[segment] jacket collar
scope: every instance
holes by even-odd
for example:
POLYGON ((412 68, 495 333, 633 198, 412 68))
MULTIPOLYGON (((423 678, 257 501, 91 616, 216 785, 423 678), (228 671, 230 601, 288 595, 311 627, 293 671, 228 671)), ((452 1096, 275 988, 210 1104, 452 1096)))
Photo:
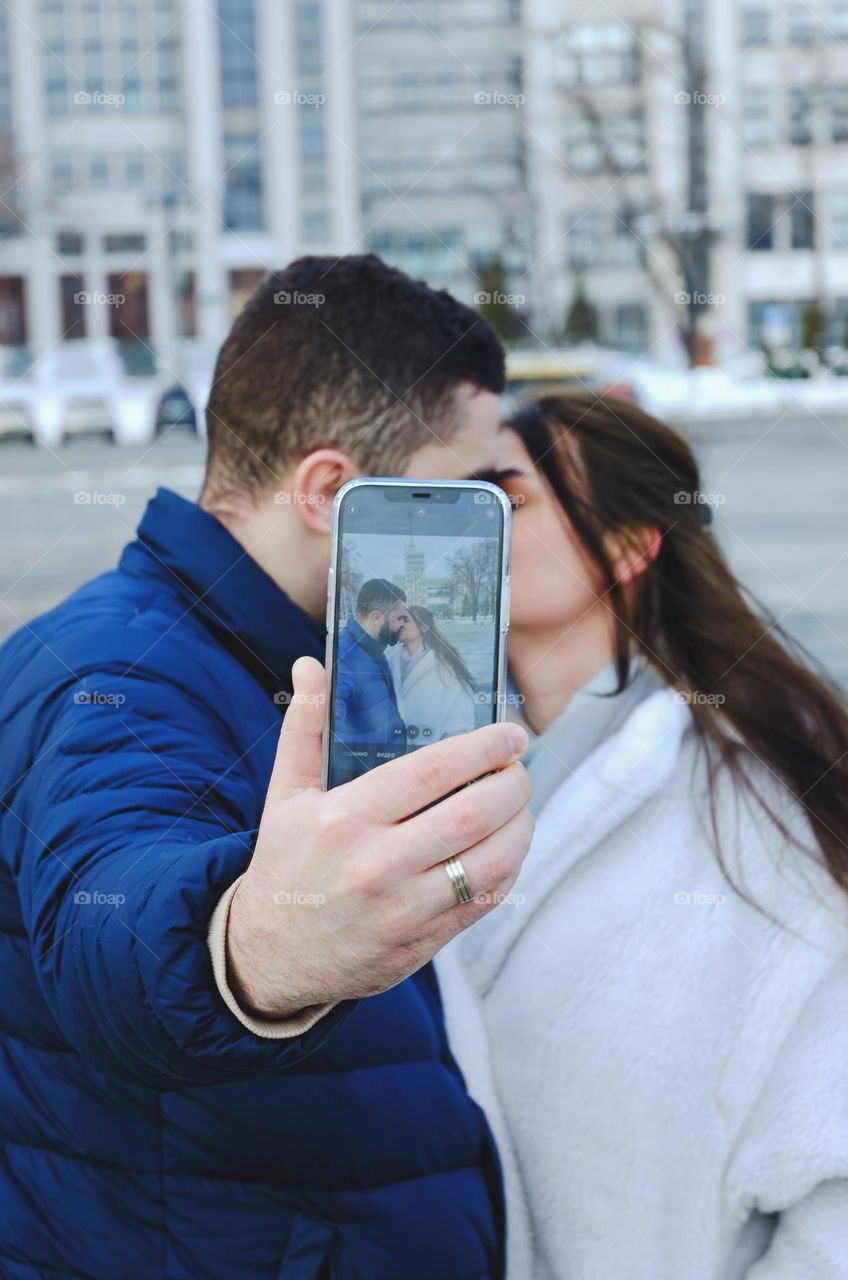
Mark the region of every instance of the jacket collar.
POLYGON ((291 667, 296 658, 304 654, 324 660, 325 628, 291 600, 215 517, 170 490, 160 488, 148 505, 137 531, 137 540, 125 548, 120 563, 121 570, 148 578, 153 572, 179 594, 187 611, 202 618, 225 647, 235 652, 265 686, 276 691, 291 690, 291 667))
POLYGON ((371 637, 352 615, 346 624, 353 641, 370 654, 380 666, 386 657, 384 646, 380 645, 378 641, 371 637))

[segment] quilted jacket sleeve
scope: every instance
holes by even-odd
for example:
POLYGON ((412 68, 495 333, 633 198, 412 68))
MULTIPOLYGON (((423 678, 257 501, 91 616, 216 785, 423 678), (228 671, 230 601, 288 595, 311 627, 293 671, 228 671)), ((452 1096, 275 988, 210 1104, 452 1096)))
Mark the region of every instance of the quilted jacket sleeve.
POLYGON ((302 1035, 284 1039, 260 1039, 233 1017, 216 988, 207 942, 209 923, 218 900, 248 865, 256 832, 245 826, 261 809, 260 786, 227 740, 224 726, 209 713, 214 689, 200 697, 188 685, 138 667, 128 675, 102 673, 85 681, 96 697, 71 685, 55 696, 34 763, 21 783, 12 810, 19 832, 14 873, 40 985, 62 1033, 91 1066, 137 1083, 162 1088, 231 1081, 294 1064, 325 1040, 354 1005, 343 1001, 302 1035))

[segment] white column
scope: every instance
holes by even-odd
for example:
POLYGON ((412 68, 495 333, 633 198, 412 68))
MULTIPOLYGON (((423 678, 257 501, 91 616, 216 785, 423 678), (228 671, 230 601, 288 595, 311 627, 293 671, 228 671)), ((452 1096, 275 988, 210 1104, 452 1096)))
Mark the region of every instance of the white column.
POLYGON ((363 247, 358 241, 361 231, 360 170, 357 158, 360 146, 358 108, 356 85, 356 62, 359 46, 353 18, 355 7, 349 0, 321 0, 322 61, 324 70, 322 84, 327 100, 324 108, 327 127, 328 196, 330 227, 330 242, 334 251, 341 253, 361 251, 363 247))
POLYGON ((735 0, 710 0, 705 6, 705 39, 709 69, 709 92, 723 97, 724 101, 712 109, 711 132, 708 156, 708 176, 711 225, 720 230, 712 250, 712 290, 725 299, 717 309, 716 362, 746 352, 747 328, 745 285, 745 209, 746 167, 752 158, 740 140, 742 127, 740 104, 742 79, 742 51, 738 44, 738 25, 735 0))
POLYGON ((61 266, 55 255, 54 232, 47 208, 50 139, 46 128, 44 86, 44 48, 38 37, 38 9, 34 0, 11 0, 7 12, 13 109, 13 140, 16 171, 19 181, 16 192, 19 198, 28 234, 26 245, 20 252, 21 272, 25 277, 25 303, 29 343, 36 353, 52 344, 60 335, 59 277, 61 266))
POLYGON ((184 0, 183 56, 184 60, 184 93, 189 186, 196 204, 189 219, 183 221, 194 228, 194 267, 196 275, 198 337, 217 347, 229 328, 227 284, 221 256, 223 185, 223 164, 220 101, 220 69, 217 8, 214 0, 184 0))
POLYGON ((297 134, 298 106, 292 101, 298 86, 295 58, 294 6, 281 4, 279 0, 257 0, 257 44, 261 54, 258 64, 258 106, 260 142, 263 164, 263 203, 265 220, 274 248, 274 261, 266 264, 270 269, 282 267, 299 252, 301 236, 300 215, 300 157, 297 134))

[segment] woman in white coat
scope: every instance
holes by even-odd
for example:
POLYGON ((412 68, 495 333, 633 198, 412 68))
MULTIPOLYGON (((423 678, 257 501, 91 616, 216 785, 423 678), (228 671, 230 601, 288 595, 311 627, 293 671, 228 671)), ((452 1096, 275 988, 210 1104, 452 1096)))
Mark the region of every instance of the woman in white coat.
POLYGON ((848 720, 841 695, 794 655, 778 627, 750 609, 714 538, 695 460, 680 437, 631 405, 574 394, 545 400, 521 413, 503 439, 504 484, 515 501, 510 664, 534 739, 527 756, 538 820, 533 845, 510 900, 456 939, 438 961, 452 1048, 499 1135, 508 1189, 509 1280, 846 1280, 848 1263, 848 720))
POLYGON ((431 611, 423 606, 407 605, 399 616, 398 643, 387 651, 386 655, 393 681, 400 714, 407 727, 407 751, 474 728, 474 688, 473 679, 457 650, 440 632, 431 611))

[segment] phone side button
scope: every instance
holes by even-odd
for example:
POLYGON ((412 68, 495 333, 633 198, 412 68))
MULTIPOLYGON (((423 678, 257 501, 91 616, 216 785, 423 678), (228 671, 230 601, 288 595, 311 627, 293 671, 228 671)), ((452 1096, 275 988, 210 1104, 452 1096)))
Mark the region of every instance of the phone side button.
POLYGON ((508 574, 504 581, 504 598, 502 614, 505 620, 501 628, 504 632, 509 630, 510 622, 511 590, 511 578, 508 574))
POLYGON ((331 567, 328 576, 328 585, 326 615, 326 629, 332 632, 334 620, 334 606, 335 602, 334 577, 333 571, 331 567))

